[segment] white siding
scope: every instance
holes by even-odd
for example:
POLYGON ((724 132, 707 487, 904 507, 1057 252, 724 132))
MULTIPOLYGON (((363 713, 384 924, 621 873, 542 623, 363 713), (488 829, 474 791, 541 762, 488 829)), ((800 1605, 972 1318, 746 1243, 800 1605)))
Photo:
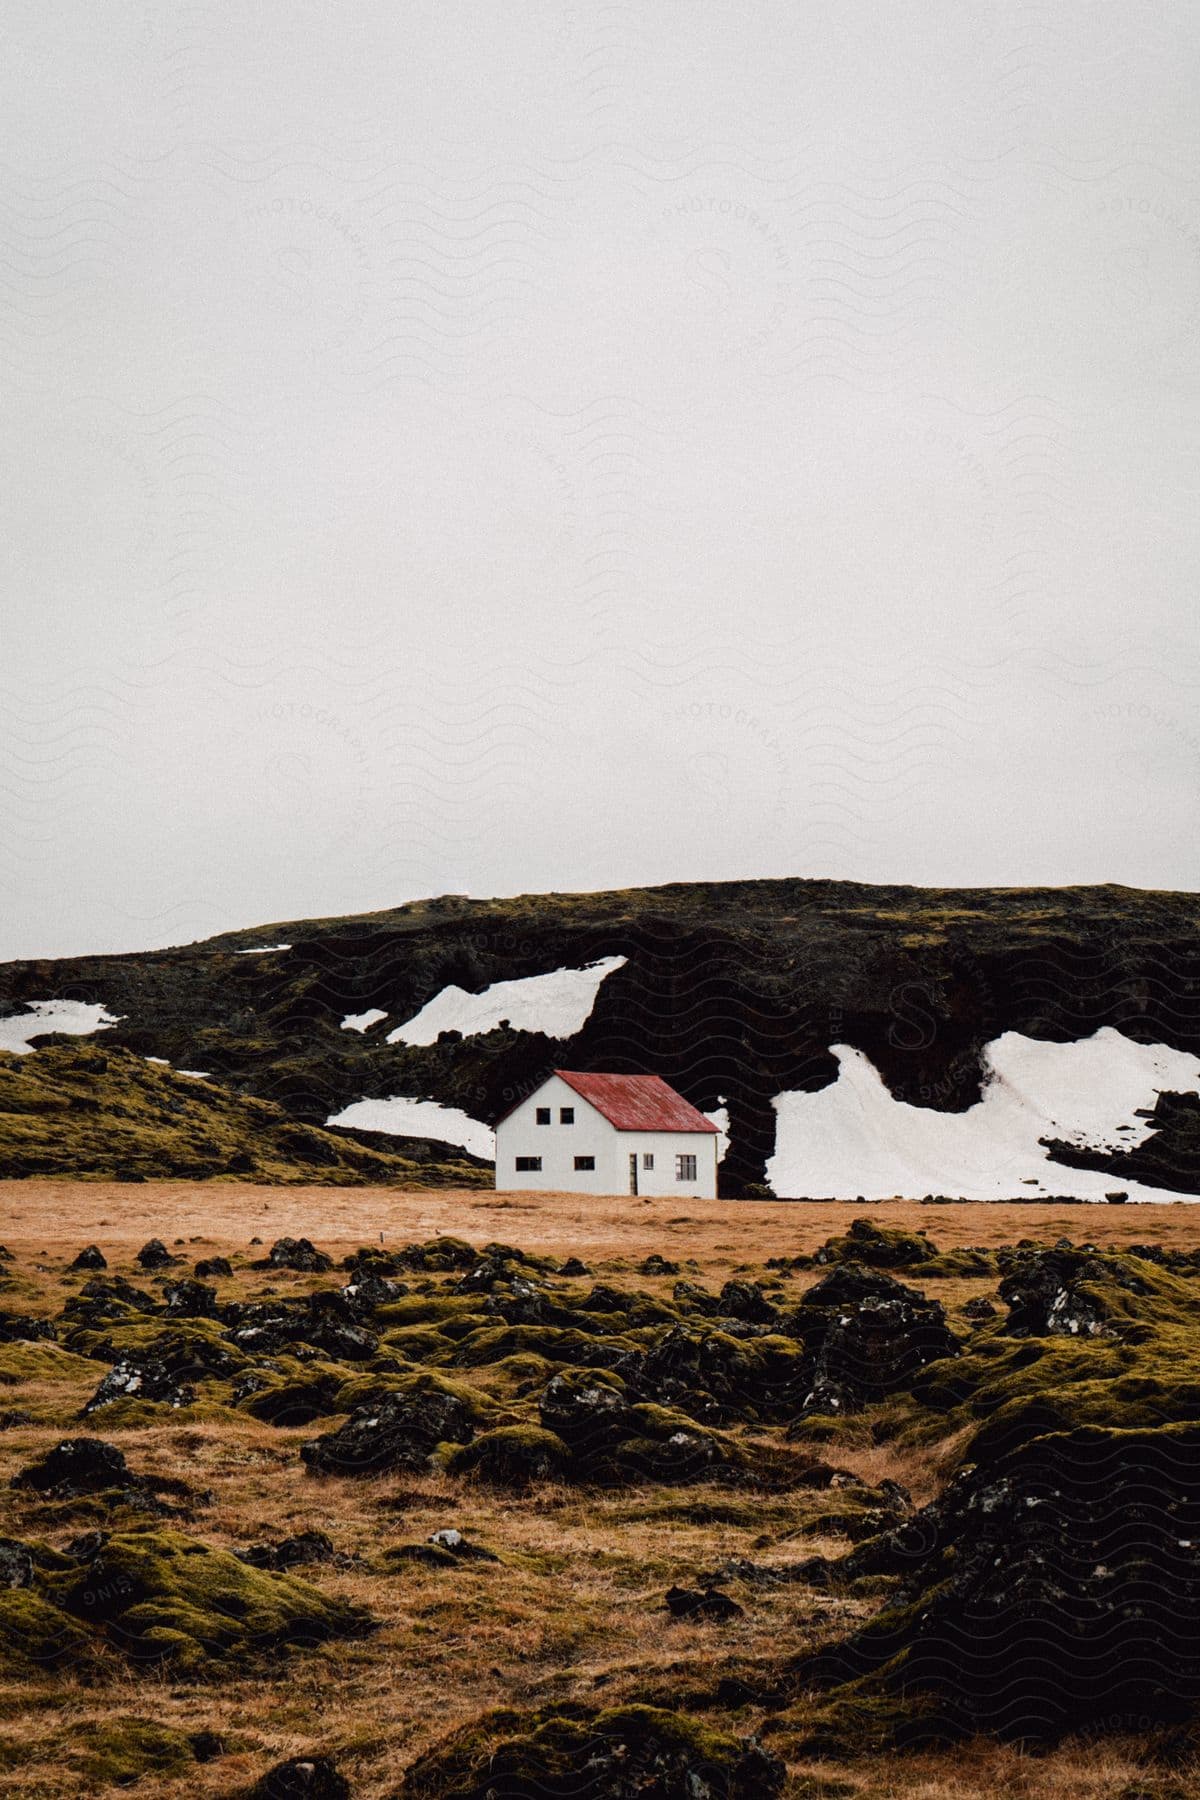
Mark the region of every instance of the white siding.
POLYGON ((630 1155, 638 1156, 638 1191, 641 1195, 716 1198, 717 1135, 713 1133, 621 1132, 558 1076, 552 1076, 499 1124, 496 1131, 496 1189, 503 1191, 564 1191, 610 1195, 630 1194, 630 1155), (678 1180, 675 1161, 679 1154, 696 1156, 696 1180, 678 1180), (539 1156, 543 1166, 537 1171, 517 1171, 516 1157, 539 1156), (576 1170, 573 1160, 583 1154, 595 1158, 593 1170, 576 1170), (539 1107, 550 1107, 551 1123, 538 1126, 535 1115, 539 1107), (574 1108, 574 1124, 560 1122, 560 1107, 574 1108), (643 1167, 647 1153, 654 1158, 653 1169, 643 1167))

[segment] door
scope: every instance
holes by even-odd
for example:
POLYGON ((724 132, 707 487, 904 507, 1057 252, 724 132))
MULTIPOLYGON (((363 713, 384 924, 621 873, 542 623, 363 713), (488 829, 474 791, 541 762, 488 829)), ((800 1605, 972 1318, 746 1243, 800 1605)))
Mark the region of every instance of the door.
POLYGON ((629 1157, 629 1191, 631 1195, 638 1195, 638 1157, 636 1153, 631 1153, 629 1157))

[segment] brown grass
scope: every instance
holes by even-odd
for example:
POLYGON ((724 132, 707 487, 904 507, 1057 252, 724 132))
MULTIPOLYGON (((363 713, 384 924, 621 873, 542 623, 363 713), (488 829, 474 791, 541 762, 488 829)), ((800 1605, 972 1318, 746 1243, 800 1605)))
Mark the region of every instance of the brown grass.
MULTIPOLYGON (((233 1548, 307 1528, 321 1529, 360 1567, 298 1571, 323 1587, 369 1606, 382 1622, 374 1637, 296 1655, 251 1678, 179 1685, 115 1668, 101 1686, 86 1687, 69 1676, 0 1682, 0 1794, 52 1800, 117 1790, 87 1784, 65 1753, 116 1714, 139 1715, 189 1731, 216 1729, 236 1748, 177 1779, 145 1777, 134 1791, 150 1797, 231 1796, 280 1756, 333 1749, 359 1800, 394 1794, 406 1764, 444 1733, 494 1705, 530 1709, 562 1697, 609 1705, 633 1698, 683 1706, 731 1665, 765 1667, 870 1611, 873 1603, 833 1598, 801 1587, 756 1590, 733 1625, 670 1623, 663 1592, 734 1555, 769 1562, 847 1546, 804 1530, 829 1502, 808 1491, 752 1498, 715 1487, 588 1493, 556 1488, 524 1498, 497 1495, 442 1475, 319 1482, 303 1474, 298 1446, 320 1427, 279 1430, 227 1412, 208 1418, 176 1414, 139 1428, 85 1427, 118 1442, 135 1470, 181 1478, 214 1496, 187 1528, 208 1542, 233 1548), (500 1555, 504 1562, 433 1571, 412 1562, 382 1574, 381 1553, 453 1524, 500 1555)), ((0 1183, 0 1237, 16 1255, 21 1308, 56 1313, 77 1278, 63 1279, 64 1263, 89 1240, 102 1245, 113 1271, 144 1280, 131 1255, 148 1236, 186 1240, 188 1256, 245 1253, 251 1236, 306 1235, 335 1255, 372 1240, 394 1245, 443 1233, 586 1259, 599 1277, 625 1275, 656 1249, 710 1285, 772 1256, 808 1251, 866 1211, 880 1223, 927 1229, 941 1247, 1065 1236, 1107 1244, 1149 1240, 1193 1247, 1200 1236, 1200 1212, 1188 1206, 1042 1209, 1034 1206, 773 1205, 351 1190, 40 1182, 0 1183)), ((796 1796, 829 1793, 869 1800, 1116 1800, 1123 1791, 1156 1793, 1131 1744, 1069 1745, 1043 1757, 977 1742, 948 1753, 794 1769, 796 1796)), ((0 1433, 0 1532, 65 1544, 83 1523, 47 1524, 38 1499, 8 1486, 9 1478, 66 1427, 95 1382, 94 1378, 5 1387, 0 1403, 25 1407, 39 1422, 0 1433)), ((865 1437, 834 1459, 875 1481, 893 1475, 925 1499, 941 1479, 936 1461, 865 1437)), ((243 1270, 220 1286, 224 1297, 307 1290, 314 1277, 243 1270)), ((948 1303, 991 1286, 987 1280, 932 1287, 948 1303)), ((759 1715, 714 1715, 738 1730, 756 1729, 759 1715)), ((669 1295, 671 1283, 638 1277, 639 1284, 669 1295)))

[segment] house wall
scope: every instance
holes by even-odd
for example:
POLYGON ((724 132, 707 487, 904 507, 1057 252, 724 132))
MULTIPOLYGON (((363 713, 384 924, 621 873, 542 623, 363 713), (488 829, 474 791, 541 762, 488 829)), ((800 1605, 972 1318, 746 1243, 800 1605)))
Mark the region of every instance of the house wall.
POLYGON ((621 1132, 558 1076, 552 1076, 499 1124, 496 1133, 496 1189, 502 1191, 566 1191, 611 1195, 629 1194, 629 1155, 638 1153, 638 1187, 643 1196, 716 1197, 716 1133, 621 1132), (695 1154, 698 1172, 694 1183, 676 1180, 676 1154, 695 1154), (515 1157, 532 1154, 542 1158, 541 1171, 516 1171, 515 1157), (594 1155, 595 1170, 579 1171, 574 1168, 575 1155, 594 1155), (551 1124, 538 1126, 535 1113, 539 1106, 551 1108, 551 1124), (574 1107, 574 1124, 559 1123, 559 1108, 574 1107), (654 1170, 644 1170, 641 1161, 647 1152, 654 1157, 654 1170))

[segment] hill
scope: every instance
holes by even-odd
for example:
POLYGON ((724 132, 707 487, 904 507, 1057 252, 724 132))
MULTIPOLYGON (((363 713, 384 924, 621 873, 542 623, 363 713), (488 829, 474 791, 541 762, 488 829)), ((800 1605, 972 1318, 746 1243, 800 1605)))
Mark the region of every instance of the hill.
MULTIPOLYGON (((0 966, 0 1016, 51 998, 103 1005, 119 1022, 91 1042, 204 1070, 230 1095, 273 1102, 288 1118, 314 1127, 361 1099, 422 1095, 488 1123, 554 1065, 657 1071, 706 1112, 726 1106, 731 1140, 721 1179, 726 1194, 760 1192, 775 1144, 777 1095, 821 1091, 839 1077, 838 1044, 863 1052, 895 1098, 936 1114, 959 1114, 978 1102, 987 1073, 986 1047, 1005 1032, 1069 1044, 1109 1026, 1131 1041, 1200 1053, 1200 896, 1107 887, 940 890, 789 879, 476 900, 452 894, 358 917, 281 922, 147 954, 26 961, 0 966), (387 1040, 449 987, 477 996, 494 985, 586 968, 612 958, 588 1015, 564 1034, 500 1019, 467 1034, 445 1030, 430 1043, 387 1040), (376 1013, 363 1030, 343 1024, 376 1013)), ((1157 1181, 1196 1191, 1196 1157, 1171 1155, 1171 1117, 1150 1131, 1157 1181)))
POLYGON ((299 1122, 274 1103, 230 1092, 211 1082, 157 1066, 126 1048, 57 1042, 29 1056, 0 1055, 0 1178, 46 1175, 133 1180, 167 1177, 331 1184, 389 1183, 415 1186, 490 1184, 490 1171, 468 1158, 447 1160, 443 1149, 417 1143, 375 1149, 352 1135, 299 1122))

